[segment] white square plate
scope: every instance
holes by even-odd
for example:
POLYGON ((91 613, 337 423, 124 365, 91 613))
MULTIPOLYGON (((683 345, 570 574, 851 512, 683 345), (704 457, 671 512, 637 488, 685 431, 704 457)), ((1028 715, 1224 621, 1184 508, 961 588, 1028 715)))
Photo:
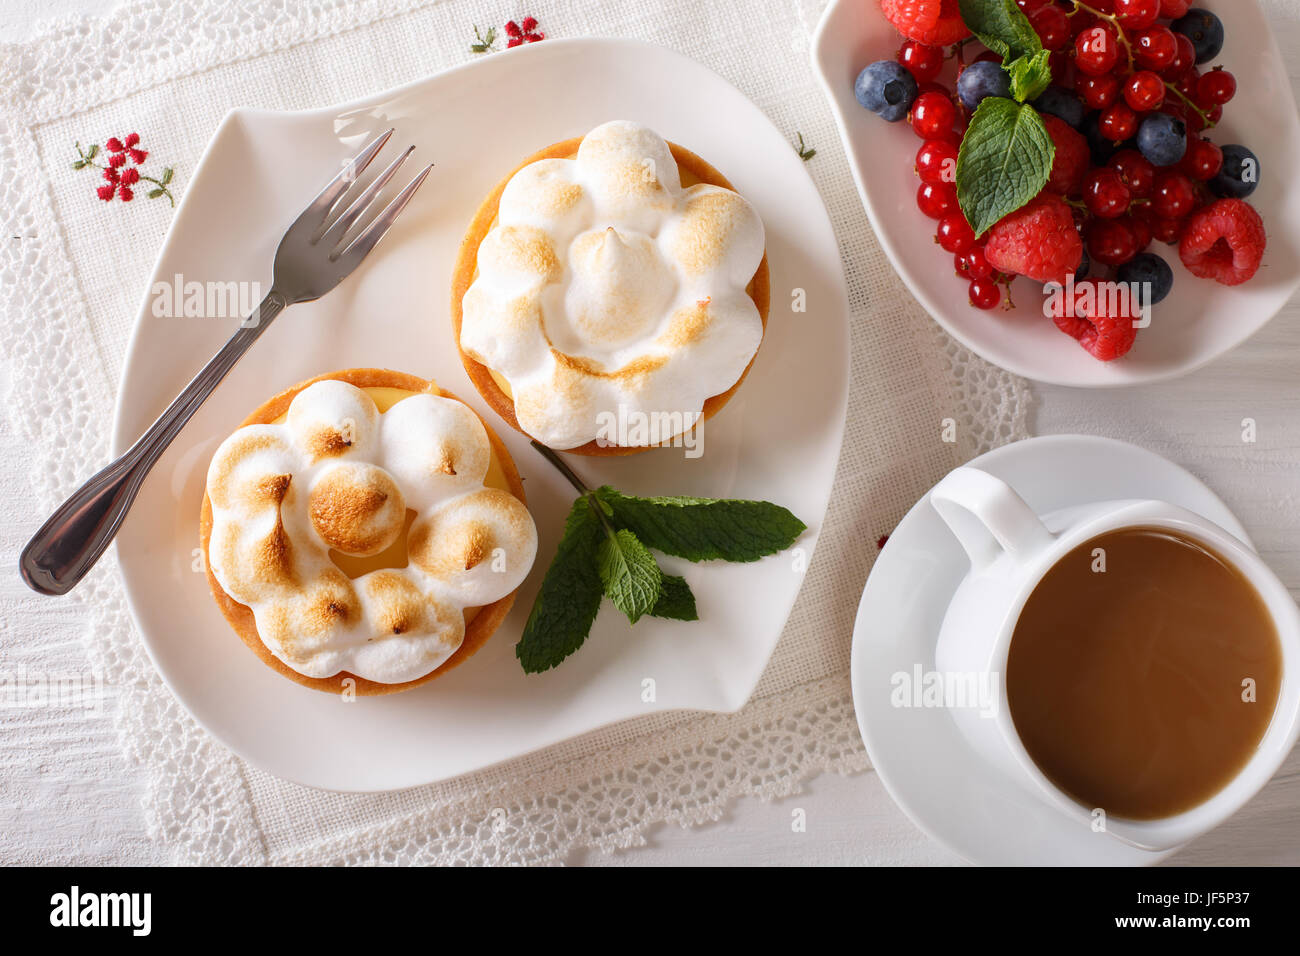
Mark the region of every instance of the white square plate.
MULTIPOLYGON (((131 607, 154 662, 182 703, 215 736, 258 767, 294 781, 339 791, 395 789, 443 779, 511 758, 620 720, 664 710, 734 711, 744 704, 764 669, 799 590, 804 562, 787 553, 750 565, 696 565, 665 559, 665 568, 685 575, 695 592, 701 620, 692 624, 644 618, 633 630, 607 601, 585 646, 555 671, 525 676, 514 656, 515 645, 574 495, 561 477, 514 432, 488 412, 464 374, 449 327, 448 290, 455 253, 475 209, 499 179, 533 151, 617 118, 639 121, 710 160, 756 205, 767 227, 774 307, 758 361, 732 403, 704 428, 704 456, 690 461, 676 448, 619 459, 570 459, 590 486, 608 482, 630 492, 766 499, 785 505, 810 526, 796 546, 810 558, 827 504, 842 439, 848 382, 848 303, 837 245, 820 197, 793 150, 757 107, 713 72, 673 52, 635 41, 551 40, 494 55, 360 102, 297 114, 236 110, 226 118, 193 175, 152 280, 256 280, 269 289, 272 255, 285 228, 345 159, 382 128, 398 129, 388 150, 416 144, 411 170, 432 160, 437 166, 397 225, 358 271, 324 299, 294 307, 277 320, 195 417, 149 478, 117 542, 131 607), (396 695, 348 702, 286 682, 247 651, 217 610, 196 557, 198 516, 207 465, 216 446, 264 399, 311 375, 356 366, 390 367, 435 379, 479 409, 505 440, 520 468, 540 534, 539 560, 502 628, 470 662, 426 686, 396 695), (792 315, 788 303, 793 288, 805 289, 808 313, 792 315), (547 109, 515 110, 520 89, 547 109), (655 700, 642 700, 646 679, 655 681, 655 700)), ((126 448, 229 335, 237 320, 155 318, 145 301, 126 363, 115 427, 115 450, 126 448)))

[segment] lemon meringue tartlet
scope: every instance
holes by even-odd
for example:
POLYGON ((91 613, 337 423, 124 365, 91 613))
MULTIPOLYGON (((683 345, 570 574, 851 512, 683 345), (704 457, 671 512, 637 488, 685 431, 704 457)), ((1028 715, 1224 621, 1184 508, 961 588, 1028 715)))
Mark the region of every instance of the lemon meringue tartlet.
POLYGON ((211 591, 224 615, 247 646, 280 674, 314 689, 374 696, 412 688, 439 676, 473 655, 501 623, 536 555, 537 537, 518 473, 505 446, 472 409, 428 380, 389 370, 355 369, 332 373, 300 384, 263 403, 216 451, 209 467, 199 532, 211 591))
POLYGON ((492 192, 478 211, 461 246, 452 282, 452 327, 469 377, 489 405, 516 429, 550 447, 592 455, 631 454, 670 440, 723 408, 747 374, 763 338, 769 306, 769 281, 763 224, 752 206, 704 159, 634 122, 616 121, 599 126, 584 137, 557 143, 530 157, 492 192), (659 437, 644 444, 619 444, 609 438, 609 423, 626 420, 683 422, 677 433, 641 430, 659 437))

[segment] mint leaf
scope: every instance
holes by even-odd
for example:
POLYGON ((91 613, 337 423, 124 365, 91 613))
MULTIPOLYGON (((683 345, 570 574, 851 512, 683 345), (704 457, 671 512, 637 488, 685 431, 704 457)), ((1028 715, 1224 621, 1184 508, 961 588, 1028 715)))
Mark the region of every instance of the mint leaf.
POLYGON ((699 620, 693 593, 684 578, 671 575, 662 575, 662 591, 650 614, 654 617, 688 621, 699 620))
POLYGON ((960 147, 957 168, 958 200, 967 220, 978 237, 1005 216, 1025 205, 1041 191, 1049 178, 1054 158, 1054 144, 1039 115, 1031 106, 1000 97, 987 97, 979 104, 960 147))
POLYGON ((567 518, 565 529, 554 558, 546 574, 515 651, 525 673, 539 673, 558 665, 583 644, 597 615, 602 595, 602 585, 597 569, 597 555, 602 535, 602 528, 585 496, 577 499, 567 518))
POLYGON ((650 552, 633 533, 625 529, 619 529, 612 535, 607 535, 600 543, 597 558, 597 565, 606 596, 624 613, 632 624, 655 607, 662 590, 662 573, 650 552))
POLYGON ((1050 85, 1052 78, 1050 67, 1050 51, 1041 50, 1036 54, 1029 56, 1021 56, 1005 67, 1010 76, 1012 97, 1018 102, 1023 102, 1034 99, 1050 85))
POLYGON ((606 485, 595 492, 598 499, 610 507, 615 525, 632 532, 647 547, 694 561, 717 559, 740 562, 754 561, 787 548, 807 527, 787 509, 768 502, 684 497, 637 497, 623 494, 606 485))
POLYGON ((1023 56, 1033 56, 1042 51, 1041 41, 1027 18, 1014 0, 960 0, 960 12, 963 21, 982 43, 1004 59, 1004 63, 1018 59, 1023 56))

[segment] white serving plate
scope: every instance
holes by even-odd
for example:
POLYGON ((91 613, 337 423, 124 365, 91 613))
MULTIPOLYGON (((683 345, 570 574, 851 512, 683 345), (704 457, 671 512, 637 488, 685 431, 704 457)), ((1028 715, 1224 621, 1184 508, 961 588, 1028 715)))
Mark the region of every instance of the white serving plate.
POLYGON ((893 58, 902 39, 880 12, 877 0, 832 0, 813 41, 813 63, 834 112, 860 194, 879 241, 914 296, 949 334, 989 361, 1012 372, 1045 383, 1084 387, 1114 387, 1167 379, 1190 372, 1234 348, 1267 323, 1300 287, 1300 196, 1290 173, 1300 152, 1300 124, 1286 66, 1256 0, 1205 0, 1196 4, 1216 12, 1225 23, 1226 44, 1216 63, 1225 65, 1238 78, 1238 96, 1226 107, 1224 120, 1209 136, 1216 144, 1245 143, 1261 158, 1261 183, 1250 201, 1264 218, 1270 242, 1260 271, 1250 282, 1234 288, 1191 276, 1182 266, 1175 248, 1156 242, 1149 248, 1174 268, 1174 292, 1153 310, 1152 327, 1140 331, 1134 349, 1120 361, 1099 363, 1044 316, 1041 286, 1023 278, 1012 286, 1016 309, 985 312, 969 306, 967 284, 953 274, 952 257, 934 245, 934 223, 915 207, 914 157, 921 141, 905 121, 890 125, 858 105, 853 94, 854 77, 873 60, 893 58))
MULTIPOLYGON (((130 605, 153 661, 180 701, 214 736, 258 767, 305 785, 348 791, 395 789, 450 778, 634 716, 667 710, 734 711, 746 702, 770 657, 801 584, 802 561, 789 554, 746 565, 662 562, 695 590, 701 621, 689 624, 644 618, 634 629, 606 601, 587 644, 555 671, 525 676, 513 651, 574 495, 563 479, 481 402, 460 365, 448 318, 449 273, 464 229, 489 189, 529 153, 618 117, 639 121, 708 158, 755 204, 767 225, 774 305, 764 345, 745 384, 727 408, 705 427, 704 456, 693 460, 670 448, 621 459, 570 459, 591 486, 607 482, 630 492, 759 498, 786 505, 810 526, 796 546, 810 557, 828 501, 843 433, 848 379, 848 303, 838 248, 820 196, 784 137, 750 101, 714 73, 677 53, 639 42, 576 38, 523 46, 351 104, 298 113, 235 110, 221 124, 184 195, 151 280, 256 280, 269 289, 272 254, 286 226, 345 159, 383 127, 398 128, 388 152, 414 142, 413 170, 432 160, 437 166, 399 222, 363 266, 330 295, 281 316, 195 417, 149 478, 116 543, 130 605), (218 612, 196 559, 197 523, 207 464, 218 443, 263 399, 309 376, 353 366, 388 367, 432 377, 482 411, 506 442, 519 466, 540 534, 539 560, 502 628, 471 661, 425 687, 393 696, 349 702, 287 682, 251 655, 218 612), (786 289, 805 288, 810 311, 791 316, 786 289), (549 109, 514 111, 521 88, 549 109), (511 116, 485 133, 483 116, 511 116), (654 680, 655 700, 644 700, 644 681, 654 680)), ((114 431, 115 453, 126 448, 229 335, 237 320, 156 318, 145 300, 126 362, 114 431)))

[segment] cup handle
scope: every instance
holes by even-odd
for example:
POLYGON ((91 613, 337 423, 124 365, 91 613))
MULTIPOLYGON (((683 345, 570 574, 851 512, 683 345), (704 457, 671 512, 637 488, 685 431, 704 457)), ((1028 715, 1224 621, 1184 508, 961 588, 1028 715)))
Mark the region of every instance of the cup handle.
POLYGON ((930 493, 931 504, 956 537, 968 555, 974 574, 983 571, 1004 551, 1018 562, 1023 562, 1036 553, 1049 547, 1055 539, 1035 513, 1009 485, 985 471, 970 467, 960 467, 948 474, 930 493))

